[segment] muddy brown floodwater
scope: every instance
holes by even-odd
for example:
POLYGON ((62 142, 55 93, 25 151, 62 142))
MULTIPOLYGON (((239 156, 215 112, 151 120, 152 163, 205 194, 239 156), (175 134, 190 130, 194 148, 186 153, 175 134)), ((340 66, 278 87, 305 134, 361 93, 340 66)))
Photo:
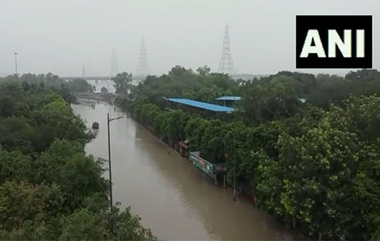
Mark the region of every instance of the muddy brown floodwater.
MULTIPOLYGON (((291 240, 302 239, 276 223, 269 216, 250 205, 248 201, 243 198, 238 198, 236 202, 233 201, 233 192, 216 186, 202 176, 201 172, 186 159, 182 158, 174 151, 168 154, 168 148, 150 133, 133 120, 127 118, 126 114, 105 103, 97 103, 93 109, 88 105, 73 105, 74 112, 86 120, 89 127, 96 120, 100 125, 99 130, 96 138, 86 146, 86 152, 95 156, 108 159, 107 144, 107 124, 106 117, 109 112, 111 118, 124 116, 124 118, 110 122, 112 160, 113 188, 114 202, 122 202, 122 208, 130 206, 133 213, 139 215, 142 219, 142 224, 151 229, 155 236, 165 240, 291 240)), ((107 172, 104 177, 109 177, 107 172)))

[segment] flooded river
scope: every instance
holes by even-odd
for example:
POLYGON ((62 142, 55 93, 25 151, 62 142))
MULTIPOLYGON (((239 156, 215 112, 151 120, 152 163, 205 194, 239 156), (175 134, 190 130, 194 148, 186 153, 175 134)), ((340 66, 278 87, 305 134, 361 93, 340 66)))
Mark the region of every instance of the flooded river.
POLYGON ((87 105, 73 105, 74 112, 86 120, 89 127, 96 120, 100 125, 98 136, 85 147, 88 154, 108 159, 107 144, 107 112, 111 118, 124 116, 124 118, 110 122, 112 159, 112 170, 114 186, 113 193, 115 202, 122 202, 122 207, 131 206, 132 212, 142 217, 142 224, 151 229, 155 236, 167 240, 293 240, 298 239, 276 223, 264 213, 256 209, 243 198, 238 198, 236 202, 233 201, 233 192, 216 186, 202 177, 202 173, 198 170, 186 159, 182 158, 174 151, 168 154, 168 148, 150 133, 124 114, 106 103, 98 103, 93 109, 87 105))

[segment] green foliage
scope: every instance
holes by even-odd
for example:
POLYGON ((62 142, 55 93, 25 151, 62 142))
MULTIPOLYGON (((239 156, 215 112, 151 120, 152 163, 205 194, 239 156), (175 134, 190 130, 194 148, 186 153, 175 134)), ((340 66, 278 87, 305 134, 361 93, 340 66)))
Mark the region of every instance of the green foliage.
POLYGON ((136 97, 147 100, 150 103, 155 104, 162 108, 166 105, 162 97, 175 97, 188 98, 200 101, 214 102, 217 97, 224 95, 233 95, 238 94, 238 83, 232 79, 227 75, 211 73, 209 67, 205 66, 197 69, 198 74, 194 73, 191 69, 187 69, 181 66, 176 66, 171 69, 167 75, 165 74, 159 77, 153 76, 148 76, 144 82, 139 84, 136 89, 131 92, 130 99, 132 100, 136 97))
POLYGON ((380 73, 376 70, 362 70, 350 73, 345 77, 296 73, 284 71, 268 77, 245 82, 235 82, 225 75, 213 74, 206 68, 199 68, 196 73, 177 65, 166 75, 159 77, 149 77, 132 92, 128 98, 118 102, 138 121, 170 145, 180 140, 188 140, 191 151, 200 151, 202 157, 213 163, 227 163, 228 181, 232 181, 236 172, 237 186, 249 185, 251 191, 257 198, 257 206, 294 227, 298 227, 305 233, 313 237, 325 239, 358 240, 378 240, 380 236, 380 184, 380 97, 375 96, 380 92, 380 73), (195 115, 178 110, 167 110, 162 97, 176 97, 189 98, 211 102, 222 93, 238 94, 242 96, 242 100, 238 107, 244 111, 236 114, 234 122, 223 122, 219 120, 207 120, 195 115), (307 102, 303 104, 298 98, 306 98, 307 102))
POLYGON ((38 185, 36 186, 22 181, 19 183, 7 181, 0 186, 0 209, 2 214, 0 218, 1 229, 11 231, 20 227, 27 221, 32 221, 35 223, 42 223, 47 221, 49 217, 53 217, 60 212, 63 201, 63 196, 59 186, 55 184, 48 186, 44 184, 38 185))
MULTIPOLYGON (((121 211, 116 207, 109 208, 108 191, 108 182, 102 177, 104 170, 101 163, 85 153, 84 146, 90 139, 89 132, 81 119, 74 114, 69 104, 70 96, 66 88, 54 89, 46 87, 45 83, 60 81, 57 76, 50 74, 46 76, 22 75, 23 82, 6 83, 0 84, 0 152, 0 240, 141 240, 156 240, 150 231, 141 226, 139 217, 131 214, 129 209, 121 211), (34 85, 42 80, 41 85, 34 85)), ((7 82, 9 78, 0 79, 0 82, 7 82)))
POLYGON ((206 65, 202 67, 199 67, 197 70, 197 72, 198 74, 204 76, 210 74, 211 70, 211 68, 206 65))
POLYGON ((86 81, 82 79, 74 79, 74 80, 67 82, 62 85, 63 88, 67 88, 69 91, 74 92, 94 92, 94 90, 93 86, 86 81))
POLYGON ((34 175, 33 179, 34 183, 39 183, 43 182, 52 183, 56 183, 60 185, 65 194, 65 205, 68 209, 73 210, 81 206, 86 197, 92 193, 97 193, 101 192, 106 193, 107 187, 105 180, 101 179, 102 170, 100 166, 94 161, 92 157, 87 157, 83 150, 83 147, 80 143, 63 140, 57 140, 51 144, 49 148, 37 158, 34 164, 34 175))
POLYGON ((10 180, 15 181, 30 180, 32 176, 32 164, 31 157, 27 155, 23 155, 21 151, 5 151, 0 145, 0 183, 4 183, 5 181, 10 180))
POLYGON ((118 94, 127 95, 131 85, 132 80, 132 75, 131 73, 123 72, 116 75, 116 76, 112 78, 112 82, 113 80, 115 84, 114 85, 116 94, 118 94))
POLYGON ((281 117, 289 117, 295 114, 298 110, 300 103, 298 99, 298 95, 295 87, 291 85, 289 77, 281 76, 271 81, 267 81, 253 82, 251 87, 248 87, 243 96, 242 104, 241 104, 247 115, 250 119, 257 120, 273 120, 278 119, 281 117))
POLYGON ((10 117, 8 113, 0 113, 0 145, 11 150, 17 149, 25 153, 39 152, 43 151, 53 142, 55 138, 71 140, 80 140, 84 145, 89 139, 89 135, 84 124, 72 111, 69 105, 59 94, 52 90, 32 89, 25 91, 21 88, 17 88, 12 85, 0 86, 0 91, 6 96, 10 96, 14 107, 10 117))
POLYGON ((102 87, 101 89, 101 93, 104 94, 108 94, 108 89, 106 87, 102 87))
POLYGON ((100 237, 103 237, 105 239, 109 239, 110 234, 106 227, 106 220, 102 220, 100 216, 94 213, 89 212, 87 209, 81 209, 68 216, 64 217, 62 221, 63 227, 62 233, 58 240, 96 240, 100 237), (100 227, 95 229, 94 227, 100 227))

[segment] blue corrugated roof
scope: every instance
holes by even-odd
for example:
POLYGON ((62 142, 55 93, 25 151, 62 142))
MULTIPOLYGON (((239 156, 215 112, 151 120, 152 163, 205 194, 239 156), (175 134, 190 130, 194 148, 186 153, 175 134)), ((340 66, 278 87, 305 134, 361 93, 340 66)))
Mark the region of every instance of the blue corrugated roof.
POLYGON ((209 103, 192 100, 188 99, 176 98, 164 98, 167 99, 169 101, 186 105, 203 109, 215 112, 233 112, 234 110, 234 108, 227 107, 213 104, 209 103))
POLYGON ((239 96, 223 96, 216 99, 217 100, 241 100, 241 97, 239 96))

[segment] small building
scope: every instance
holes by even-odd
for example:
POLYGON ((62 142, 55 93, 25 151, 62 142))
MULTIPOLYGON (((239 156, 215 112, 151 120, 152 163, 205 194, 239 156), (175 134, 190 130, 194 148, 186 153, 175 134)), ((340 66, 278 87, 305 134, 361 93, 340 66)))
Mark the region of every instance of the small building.
POLYGON ((236 105, 236 102, 241 100, 241 97, 239 96, 223 96, 216 99, 218 105, 227 106, 227 107, 231 107, 236 105))

